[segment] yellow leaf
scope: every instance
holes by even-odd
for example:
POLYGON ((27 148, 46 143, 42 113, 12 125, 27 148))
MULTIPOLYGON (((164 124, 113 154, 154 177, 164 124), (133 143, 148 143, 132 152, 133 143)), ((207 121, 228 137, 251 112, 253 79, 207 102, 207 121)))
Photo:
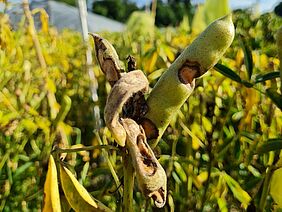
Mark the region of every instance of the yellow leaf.
POLYGON ((196 150, 201 146, 202 147, 204 147, 204 145, 202 141, 200 140, 204 138, 204 136, 202 133, 200 138, 198 133, 197 135, 197 132, 201 132, 200 128, 195 124, 192 124, 191 126, 191 130, 189 130, 189 128, 181 121, 179 121, 180 124, 183 129, 186 133, 192 137, 192 148, 196 150))
POLYGON ((147 70, 150 74, 152 72, 156 64, 158 57, 158 52, 156 51, 154 51, 150 57, 146 65, 146 72, 147 70))
POLYGON ((56 86, 54 81, 49 78, 48 77, 46 86, 49 92, 55 93, 56 91, 56 86))
POLYGON ((217 202, 220 210, 222 212, 228 212, 227 202, 226 201, 224 197, 219 197, 221 198, 217 198, 217 202))
POLYGON ((244 190, 241 187, 239 183, 230 176, 224 172, 223 173, 223 177, 225 180, 227 184, 231 190, 235 198, 239 200, 242 204, 242 206, 246 209, 251 200, 251 198, 249 194, 244 190))
POLYGON ((270 193, 275 202, 277 203, 279 208, 282 208, 282 181, 281 183, 282 175, 282 168, 275 170, 272 176, 270 186, 270 193))
POLYGON ((267 69, 268 68, 269 60, 266 54, 262 54, 261 56, 260 54, 260 68, 263 69, 267 69))
POLYGON ((60 166, 60 176, 63 190, 66 197, 68 201, 72 208, 76 211, 83 211, 87 212, 96 211, 100 211, 104 210, 107 211, 111 211, 108 209, 98 207, 99 202, 98 205, 87 191, 78 181, 72 173, 66 168, 61 165, 60 166))
POLYGON ((174 54, 171 48, 167 46, 165 46, 164 49, 165 52, 167 57, 171 63, 172 62, 176 59, 175 58, 174 54))
POLYGON ((44 195, 43 212, 60 212, 61 210, 60 198, 58 184, 57 173, 56 164, 51 154, 50 156, 48 165, 48 169, 46 179, 44 186, 44 195))
POLYGON ((197 177, 197 180, 202 183, 203 183, 207 180, 208 176, 208 172, 207 171, 203 171, 205 172, 201 172, 197 177))
POLYGON ((37 129, 37 125, 32 121, 34 120, 27 119, 23 119, 21 123, 27 131, 31 134, 33 134, 37 129))
POLYGON ((212 132, 212 124, 207 118, 203 116, 202 119, 202 123, 205 130, 210 133, 212 132))

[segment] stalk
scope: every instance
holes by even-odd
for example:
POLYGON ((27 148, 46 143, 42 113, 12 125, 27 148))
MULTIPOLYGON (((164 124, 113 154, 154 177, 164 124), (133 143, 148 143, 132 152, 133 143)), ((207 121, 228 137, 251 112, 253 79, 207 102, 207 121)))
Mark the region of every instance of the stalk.
POLYGON ((124 172, 124 182, 123 201, 123 211, 125 212, 129 212, 134 211, 133 208, 133 199, 134 181, 134 170, 133 166, 131 162, 132 160, 129 154, 123 157, 124 161, 124 166, 123 164, 124 172))
POLYGON ((267 169, 266 173, 265 180, 264 178, 263 188, 259 204, 259 211, 264 211, 264 209, 266 201, 268 194, 270 183, 271 177, 273 173, 274 169, 273 170, 273 166, 271 166, 267 169))
POLYGON ((278 55, 280 62, 280 81, 281 83, 280 88, 280 92, 282 96, 282 63, 281 65, 282 61, 282 26, 277 32, 277 34, 276 41, 278 49, 278 55))

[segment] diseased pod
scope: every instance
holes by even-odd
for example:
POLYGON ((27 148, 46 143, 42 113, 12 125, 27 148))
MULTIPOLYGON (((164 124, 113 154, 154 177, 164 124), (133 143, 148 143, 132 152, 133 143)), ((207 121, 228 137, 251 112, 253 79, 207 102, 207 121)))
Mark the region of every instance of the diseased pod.
POLYGON ((108 97, 104 115, 106 124, 113 134, 118 144, 122 146, 126 146, 132 159, 132 164, 136 172, 137 180, 140 189, 145 196, 153 198, 154 202, 157 207, 163 207, 166 201, 166 173, 154 155, 154 154, 147 142, 146 136, 142 126, 137 124, 132 118, 122 118, 119 114, 127 101, 138 92, 147 92, 149 84, 143 72, 139 70, 135 70, 123 75, 122 75, 120 79, 115 83, 108 97))
MULTIPOLYGON (((105 108, 104 115, 105 122, 107 126, 120 146, 126 146, 132 159, 132 164, 136 173, 138 185, 144 195, 153 199, 156 206, 160 208, 163 207, 166 201, 166 173, 156 158, 152 150, 148 144, 145 133, 141 125, 137 124, 133 117, 139 118, 135 115, 140 113, 129 113, 129 117, 122 116, 121 113, 127 111, 127 109, 123 107, 141 106, 135 104, 142 102, 142 94, 148 92, 149 84, 147 78, 141 70, 135 70, 131 67, 129 73, 120 73, 122 69, 120 68, 117 54, 115 50, 109 42, 95 34, 91 34, 94 39, 98 61, 101 68, 112 86, 112 90, 108 96, 105 108), (111 77, 107 76, 113 76, 118 77, 118 79, 111 77), (113 62, 109 62, 110 59, 113 62)), ((144 111, 141 109, 133 108, 134 111, 144 111)))
POLYGON ((144 74, 141 70, 135 70, 134 65, 130 67, 130 72, 126 73, 121 73, 122 69, 119 64, 118 56, 114 48, 109 42, 97 35, 92 34, 95 43, 97 59, 102 70, 112 87, 112 89, 107 99, 104 114, 106 124, 116 141, 121 146, 125 146, 129 153, 127 157, 131 157, 132 164, 136 173, 138 185, 144 195, 153 199, 156 206, 160 208, 164 206, 166 201, 167 187, 166 173, 156 158, 150 146, 154 147, 172 119, 192 92, 195 86, 195 79, 201 76, 216 64, 220 58, 231 44, 234 37, 234 28, 230 14, 210 24, 204 32, 188 47, 180 55, 158 81, 146 101, 144 99, 144 93, 148 92, 149 84, 144 74), (155 139, 149 145, 146 139, 155 139))
POLYGON ((231 44, 234 38, 235 31, 231 15, 228 15, 213 22, 193 41, 191 45, 187 47, 162 76, 158 81, 147 99, 147 103, 149 110, 145 117, 142 124, 145 130, 148 139, 157 139, 153 142, 149 142, 152 147, 156 146, 159 139, 160 139, 172 118, 173 118, 192 92, 195 86, 195 79, 201 76, 215 65, 222 56, 226 50, 231 44))

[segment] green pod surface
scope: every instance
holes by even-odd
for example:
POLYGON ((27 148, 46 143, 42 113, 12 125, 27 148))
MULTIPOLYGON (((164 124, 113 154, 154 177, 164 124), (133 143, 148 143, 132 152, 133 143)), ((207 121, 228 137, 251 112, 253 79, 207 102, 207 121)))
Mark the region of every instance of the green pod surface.
POLYGON ((177 113, 180 108, 184 103, 192 92, 195 86, 195 79, 203 75, 207 71, 215 65, 222 56, 233 41, 235 32, 231 14, 229 14, 213 22, 193 41, 191 45, 187 47, 162 76, 152 90, 147 100, 149 110, 144 119, 141 123, 146 132, 148 139, 155 139, 154 142, 150 142, 150 146, 155 146, 169 124, 171 120, 177 113))

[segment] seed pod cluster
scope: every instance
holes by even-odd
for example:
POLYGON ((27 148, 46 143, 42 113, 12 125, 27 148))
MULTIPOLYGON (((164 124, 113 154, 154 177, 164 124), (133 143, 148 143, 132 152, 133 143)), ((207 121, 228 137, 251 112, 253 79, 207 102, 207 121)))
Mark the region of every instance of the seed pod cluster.
POLYGON ((125 145, 132 159, 132 164, 136 173, 139 188, 146 197, 150 197, 154 200, 156 207, 163 207, 166 201, 166 185, 167 181, 166 174, 147 142, 147 138, 151 139, 155 139, 155 143, 150 143, 151 146, 155 146, 171 120, 192 92, 195 86, 195 79, 201 76, 216 64, 220 58, 231 44, 234 37, 234 28, 230 14, 210 24, 204 32, 188 47, 180 55, 163 75, 154 87, 147 100, 148 112, 145 116, 138 119, 130 117, 121 117, 120 113, 130 114, 124 107, 130 98, 140 92, 143 94, 148 91, 148 82, 142 71, 138 70, 132 70, 128 73, 120 75, 121 68, 118 63, 118 57, 112 45, 104 39, 97 35, 93 35, 95 43, 97 59, 102 70, 113 87, 108 97, 105 109, 105 121, 120 147, 125 145))

